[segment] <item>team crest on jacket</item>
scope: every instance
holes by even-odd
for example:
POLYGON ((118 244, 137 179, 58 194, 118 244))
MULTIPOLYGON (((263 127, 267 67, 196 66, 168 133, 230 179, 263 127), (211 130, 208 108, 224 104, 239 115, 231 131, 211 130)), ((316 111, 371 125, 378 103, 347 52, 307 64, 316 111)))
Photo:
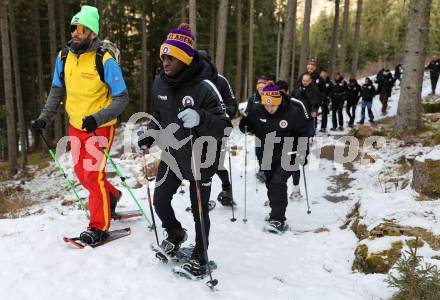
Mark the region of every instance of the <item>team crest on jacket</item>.
POLYGON ((279 126, 282 128, 286 128, 288 126, 288 122, 286 120, 282 120, 279 122, 279 126))
POLYGON ((183 107, 190 107, 194 106, 194 99, 190 96, 185 96, 184 98, 183 96, 182 103, 183 107))

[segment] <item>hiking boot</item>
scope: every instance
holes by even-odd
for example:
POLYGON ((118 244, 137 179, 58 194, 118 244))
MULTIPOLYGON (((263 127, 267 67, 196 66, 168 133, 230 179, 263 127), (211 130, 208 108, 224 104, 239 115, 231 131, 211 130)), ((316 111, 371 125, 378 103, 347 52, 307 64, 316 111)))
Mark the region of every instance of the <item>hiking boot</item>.
POLYGON ((163 240, 160 246, 165 253, 169 256, 171 257, 175 256, 179 249, 181 245, 187 238, 187 234, 185 229, 181 228, 173 228, 171 229, 167 229, 167 238, 163 240))
POLYGON ((198 246, 194 247, 194 248, 190 258, 188 262, 182 265, 182 268, 189 272, 190 273, 194 276, 203 276, 207 271, 207 262, 205 258, 204 251, 203 247, 198 246))
POLYGON ((223 187, 222 193, 221 191, 219 194, 217 200, 224 206, 231 206, 235 204, 233 201, 232 192, 232 188, 230 184, 229 186, 223 187))
POLYGON ((103 241, 108 237, 108 233, 107 231, 103 231, 98 229, 89 227, 86 231, 83 231, 80 235, 80 240, 85 243, 89 245, 93 245, 99 243, 103 241))

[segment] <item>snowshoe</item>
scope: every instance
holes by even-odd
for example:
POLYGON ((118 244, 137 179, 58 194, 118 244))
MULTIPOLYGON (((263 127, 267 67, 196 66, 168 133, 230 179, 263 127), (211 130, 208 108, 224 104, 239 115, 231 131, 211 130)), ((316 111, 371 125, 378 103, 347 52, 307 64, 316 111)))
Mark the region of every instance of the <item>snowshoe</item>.
POLYGON ((94 244, 87 244, 82 241, 80 237, 63 237, 63 240, 67 243, 69 243, 74 246, 80 249, 82 249, 88 246, 95 248, 102 245, 106 244, 110 242, 121 238, 127 236, 131 234, 131 231, 129 227, 127 228, 120 229, 109 231, 106 234, 106 238, 101 240, 102 241, 94 244))
POLYGON ((82 232, 79 237, 82 242, 88 245, 94 245, 100 243, 105 240, 108 236, 108 232, 107 231, 103 231, 98 229, 89 227, 87 230, 82 232))
POLYGON ((223 187, 222 193, 221 191, 216 199, 224 206, 227 206, 236 205, 234 201, 233 200, 232 191, 232 187, 230 186, 226 187, 223 187))
POLYGON ((109 193, 110 202, 111 214, 112 216, 116 214, 116 210, 117 204, 122 196, 122 192, 118 190, 116 190, 116 195, 109 193))
POLYGON ((267 232, 281 235, 287 231, 289 227, 288 226, 285 222, 281 221, 273 220, 268 220, 269 224, 268 224, 263 227, 263 231, 267 232))
MULTIPOLYGON (((204 278, 208 273, 208 269, 204 253, 203 247, 199 247, 195 246, 193 250, 191 255, 188 261, 180 266, 173 267, 173 272, 185 277, 189 279, 196 280, 204 278)), ((217 266, 213 267, 214 262, 210 262, 211 269, 215 269, 217 266)))
POLYGON ((168 235, 167 238, 163 240, 159 248, 161 249, 153 249, 156 253, 156 257, 162 261, 162 262, 167 263, 169 259, 175 256, 179 249, 181 245, 187 238, 187 234, 185 229, 181 228, 174 228, 166 231, 168 235))

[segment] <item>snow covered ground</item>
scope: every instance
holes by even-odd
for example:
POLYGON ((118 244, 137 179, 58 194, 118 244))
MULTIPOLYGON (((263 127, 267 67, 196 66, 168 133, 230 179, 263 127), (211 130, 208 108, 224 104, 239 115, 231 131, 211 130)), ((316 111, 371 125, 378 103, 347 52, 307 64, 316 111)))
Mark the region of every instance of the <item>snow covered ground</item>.
MULTIPOLYGON (((248 137, 249 158, 247 172, 247 224, 242 222, 244 214, 244 150, 239 150, 237 156, 232 156, 234 196, 238 205, 235 211, 237 222, 230 222, 231 210, 218 205, 211 213, 210 258, 216 261, 219 267, 212 275, 219 280, 218 289, 214 294, 203 284, 206 280, 193 282, 172 274, 169 267, 157 261, 150 249, 150 243, 154 242, 154 233, 148 230, 145 220, 141 218, 111 223, 113 229, 130 226, 133 232, 130 236, 98 248, 75 249, 62 241, 62 236, 75 236, 87 226, 87 221, 82 211, 71 205, 63 206, 62 201, 75 200, 53 164, 36 174, 34 179, 25 183, 24 188, 31 191, 38 204, 31 208, 31 212, 43 211, 26 217, 0 220, 0 283, 1 299, 217 299, 368 300, 389 298, 395 292, 383 282, 387 275, 378 274, 366 275, 351 270, 358 239, 351 230, 340 230, 346 215, 356 201, 361 201, 361 214, 368 218, 367 224, 380 223, 384 218, 397 220, 399 224, 422 226, 438 234, 440 227, 436 217, 440 212, 437 202, 416 202, 414 192, 409 188, 384 191, 378 171, 365 171, 357 161, 349 175, 353 180, 345 190, 329 191, 329 187, 335 187, 334 176, 346 172, 331 161, 312 157, 306 171, 312 213, 308 215, 305 201, 288 203, 287 220, 292 230, 280 236, 263 233, 261 229, 269 208, 262 205, 267 199, 265 186, 255 179, 256 165, 252 138, 248 137), (335 203, 326 200, 325 195, 347 196, 348 200, 335 203), (329 230, 318 233, 313 232, 322 226, 329 230)), ((118 136, 113 148, 112 156, 132 187, 147 215, 148 211, 141 159, 128 154, 116 159, 118 150, 122 147, 122 137, 118 136)), ((418 147, 399 149, 397 142, 389 142, 378 152, 384 162, 383 169, 391 168, 399 156, 430 152, 431 148, 418 147)), ((176 193, 173 203, 178 218, 189 233, 187 244, 194 243, 194 232, 192 214, 184 210, 189 204, 188 182, 184 194, 176 193)), ((118 208, 122 210, 137 209, 126 190, 118 208)), ((244 137, 235 129, 231 138, 231 145, 244 146, 244 137)), ((391 97, 389 115, 396 115, 399 89, 391 97)), ((215 199, 221 189, 220 179, 214 177, 211 199, 215 199)), ((389 240, 375 240, 374 249, 381 249, 389 240)), ((118 176, 110 179, 119 189, 124 190, 118 176)), ((380 103, 376 96, 374 103, 374 113, 380 112, 380 103)), ((424 82, 423 96, 429 92, 429 81, 424 82)), ((81 186, 77 186, 80 196, 86 197, 87 193, 81 186)), ((428 258, 434 252, 425 246, 424 250, 428 258)), ((77 182, 72 172, 72 168, 68 168, 69 178, 77 182)), ((60 163, 67 165, 70 159, 68 154, 60 163)), ((300 185, 304 195, 303 176, 300 185)), ((332 137, 324 143, 334 142, 332 137)), ((109 163, 106 170, 113 171, 109 163)), ((163 231, 159 228, 160 239, 163 231)))

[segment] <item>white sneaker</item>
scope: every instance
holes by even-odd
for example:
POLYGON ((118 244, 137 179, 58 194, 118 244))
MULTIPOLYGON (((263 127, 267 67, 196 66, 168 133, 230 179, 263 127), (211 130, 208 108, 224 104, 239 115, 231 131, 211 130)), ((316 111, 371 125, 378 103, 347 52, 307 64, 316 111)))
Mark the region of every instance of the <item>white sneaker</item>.
POLYGON ((294 185, 292 191, 292 192, 289 197, 290 200, 293 201, 300 201, 302 200, 302 196, 301 194, 299 185, 294 185))

